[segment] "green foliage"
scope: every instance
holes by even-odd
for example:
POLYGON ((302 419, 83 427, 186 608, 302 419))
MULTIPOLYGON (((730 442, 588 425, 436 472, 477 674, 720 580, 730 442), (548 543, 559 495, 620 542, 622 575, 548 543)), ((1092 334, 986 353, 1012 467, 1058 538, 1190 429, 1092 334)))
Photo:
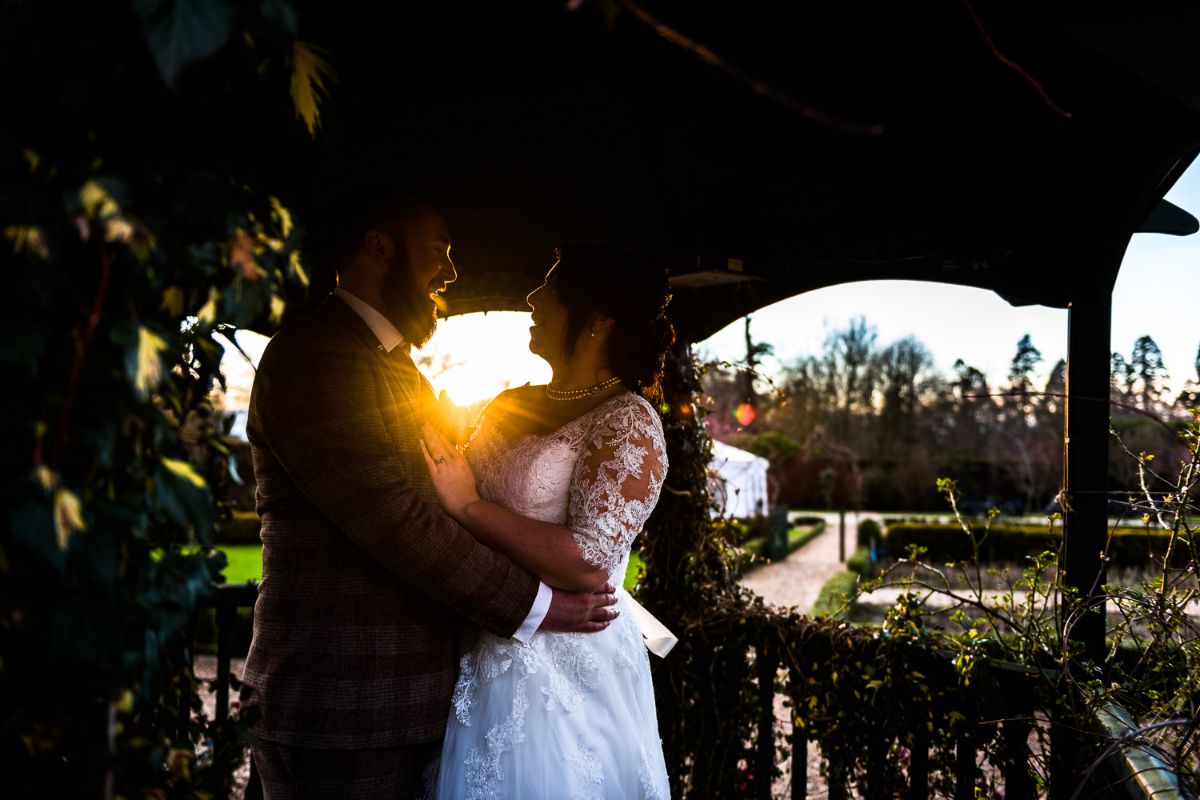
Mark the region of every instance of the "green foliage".
POLYGON ((870 549, 866 547, 860 547, 847 559, 846 564, 848 570, 864 577, 871 577, 875 569, 875 562, 872 561, 870 549))
POLYGON ((139 0, 130 14, 54 3, 8 4, 0 11, 4 94, 29 103, 0 129, 0 253, 9 287, 0 302, 0 364, 12 389, 3 397, 5 514, 0 550, 4 587, 0 647, 0 756, 12 796, 200 797, 222 792, 246 746, 245 720, 232 719, 222 731, 200 714, 190 655, 190 625, 226 562, 211 546, 216 513, 211 488, 212 470, 225 470, 224 430, 210 398, 221 382, 219 332, 249 326, 269 332, 306 293, 307 278, 297 252, 300 233, 283 201, 249 187, 219 143, 191 133, 197 122, 225 110, 226 98, 195 92, 209 80, 275 97, 289 34, 264 6, 139 0), (52 37, 64 62, 47 64, 41 48, 52 37))
POLYGON ((858 594, 859 571, 849 569, 834 574, 823 585, 813 605, 810 614, 815 617, 831 617, 835 619, 842 618, 850 605, 858 594))
POLYGON ((227 563, 222 572, 226 583, 233 584, 262 580, 262 545, 240 544, 219 545, 221 552, 225 554, 227 563))
POLYGON ((261 521, 256 513, 252 511, 246 511, 230 510, 226 518, 215 524, 214 539, 219 545, 248 545, 261 549, 260 529, 261 521))
POLYGON ((733 445, 767 459, 773 464, 786 455, 802 450, 800 444, 786 434, 776 431, 767 431, 759 434, 740 433, 734 439, 733 445))
MULTIPOLYGON (((819 519, 809 524, 795 525, 789 528, 787 535, 787 550, 789 554, 796 552, 823 532, 825 525, 824 519, 819 519)), ((747 556, 746 565, 767 559, 768 542, 765 535, 757 535, 741 540, 741 546, 747 556)))
MULTIPOLYGON (((965 520, 956 508, 963 495, 954 481, 941 481, 938 488, 956 516, 958 525, 888 524, 889 546, 894 550, 909 531, 935 530, 938 542, 966 542, 967 557, 953 566, 963 583, 950 583, 943 558, 928 564, 925 544, 907 541, 908 558, 873 579, 868 548, 860 548, 847 565, 863 571, 839 573, 823 587, 814 618, 771 610, 736 584, 740 531, 727 523, 710 521, 703 469, 708 457, 703 428, 692 412, 697 389, 684 354, 676 354, 667 383, 668 449, 673 469, 643 544, 648 573, 639 588, 648 607, 681 637, 678 647, 655 668, 656 696, 674 797, 760 796, 769 792, 785 730, 760 727, 762 720, 773 719, 776 693, 787 697, 795 726, 820 746, 828 781, 855 796, 888 797, 906 793, 908 753, 920 748, 929 752, 930 796, 953 796, 957 743, 966 735, 995 766, 1001 764, 1002 738, 1010 723, 1018 730, 1036 712, 1051 714, 1057 734, 1073 739, 1056 751, 1070 774, 1080 774, 1107 742, 1095 730, 1089 704, 1097 697, 1135 693, 1140 720, 1188 718, 1186 699, 1195 696, 1200 664, 1184 608, 1190 596, 1179 582, 1195 581, 1195 571, 1168 572, 1170 579, 1131 590, 1107 586, 1132 622, 1114 630, 1114 658, 1099 668, 1082 660, 1079 647, 1063 636, 1065 603, 1048 601, 1057 591, 1054 553, 1041 547, 1054 530, 997 525, 994 513, 985 520, 965 520), (859 588, 885 584, 905 589, 880 626, 854 626, 839 618, 859 588), (989 547, 1036 553, 1025 560, 1010 592, 989 596, 982 581, 989 547), (949 591, 954 604, 935 618, 927 603, 932 589, 949 591), (1098 675, 1121 677, 1119 687, 1107 690, 1098 675)), ((1165 564, 1198 563, 1186 512, 1199 474, 1195 455, 1185 464, 1191 483, 1173 490, 1171 510, 1182 512, 1169 536, 1165 564)), ((1113 548, 1165 556, 1160 537, 1136 528, 1113 536, 1113 548)), ((1045 782, 1046 764, 1030 760, 1031 780, 1045 782)), ((1191 453, 1200 452, 1200 433, 1191 433, 1191 453)), ((1044 727, 1033 728, 1039 740, 1049 735, 1044 727)), ((984 793, 995 789, 982 777, 984 793)))
MULTIPOLYGON (((1019 561, 1046 551, 1058 551, 1062 542, 1062 529, 1043 526, 991 525, 989 530, 985 523, 966 521, 974 537, 966 535, 960 525, 922 522, 888 522, 883 539, 889 554, 899 558, 913 545, 921 546, 931 560, 959 560, 971 558, 976 541, 979 548, 979 556, 984 562, 1019 561)), ((1171 532, 1155 528, 1112 528, 1107 546, 1108 557, 1117 565, 1138 565, 1150 563, 1164 555, 1172 538, 1171 532)), ((1187 557, 1177 551, 1176 559, 1187 557)))
MULTIPOLYGON (((926 629, 918 613, 897 616, 885 631, 852 627, 836 620, 775 612, 740 586, 737 580, 740 553, 737 527, 710 518, 705 467, 709 460, 707 436, 695 410, 699 388, 688 352, 681 348, 672 355, 664 384, 668 456, 673 467, 641 544, 648 573, 637 589, 641 600, 681 639, 669 658, 655 664, 656 699, 669 776, 673 779, 672 796, 691 798, 750 796, 766 793, 775 774, 780 732, 772 728, 764 738, 759 722, 773 717, 776 691, 788 696, 796 725, 820 745, 830 781, 844 787, 855 786, 862 796, 894 796, 905 781, 901 760, 923 735, 931 736, 931 774, 935 789, 948 790, 956 738, 970 721, 994 710, 978 706, 985 697, 965 690, 955 664, 964 647, 926 629), (882 748, 879 760, 868 769, 862 754, 882 748)), ((853 592, 859 576, 848 571, 841 579, 844 594, 853 592)))
POLYGON ((872 518, 867 518, 860 521, 857 528, 856 539, 857 546, 868 546, 873 542, 880 543, 882 536, 882 530, 878 522, 872 518))

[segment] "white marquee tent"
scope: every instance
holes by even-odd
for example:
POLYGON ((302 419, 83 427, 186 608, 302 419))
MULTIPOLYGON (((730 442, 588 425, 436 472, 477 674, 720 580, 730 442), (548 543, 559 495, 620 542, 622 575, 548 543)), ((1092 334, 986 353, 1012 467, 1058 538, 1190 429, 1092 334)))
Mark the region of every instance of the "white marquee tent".
POLYGON ((764 458, 715 440, 713 444, 713 456, 710 466, 712 476, 710 488, 718 502, 723 515, 733 517, 747 517, 766 513, 768 502, 768 483, 767 474, 769 462, 764 458))

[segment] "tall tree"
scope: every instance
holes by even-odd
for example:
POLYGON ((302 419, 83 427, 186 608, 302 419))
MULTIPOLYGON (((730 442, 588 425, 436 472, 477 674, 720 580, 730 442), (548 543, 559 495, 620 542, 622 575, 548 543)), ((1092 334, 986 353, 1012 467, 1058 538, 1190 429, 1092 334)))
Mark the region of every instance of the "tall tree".
POLYGON ((1034 368, 1042 359, 1041 352, 1033 345, 1030 334, 1025 334, 1018 343, 1016 353, 1011 362, 1008 376, 1010 381, 1005 405, 1009 412, 1009 421, 1024 424, 1032 423, 1033 402, 1030 397, 1033 388, 1032 375, 1034 368))
POLYGON ((1138 402, 1139 407, 1146 411, 1153 411, 1158 408, 1168 388, 1169 375, 1165 367, 1160 349, 1149 334, 1136 339, 1129 364, 1129 368, 1134 378, 1134 394, 1138 402))
POLYGON ((1128 403, 1132 400, 1135 377, 1132 367, 1120 352, 1112 352, 1111 357, 1110 380, 1110 392, 1113 400, 1128 403))
POLYGON ((888 346, 876 358, 882 383, 882 407, 879 420, 880 426, 878 441, 880 451, 888 450, 889 442, 904 443, 911 442, 916 431, 916 414, 920 401, 921 380, 925 371, 932 366, 933 360, 927 348, 918 340, 913 337, 905 337, 888 346))

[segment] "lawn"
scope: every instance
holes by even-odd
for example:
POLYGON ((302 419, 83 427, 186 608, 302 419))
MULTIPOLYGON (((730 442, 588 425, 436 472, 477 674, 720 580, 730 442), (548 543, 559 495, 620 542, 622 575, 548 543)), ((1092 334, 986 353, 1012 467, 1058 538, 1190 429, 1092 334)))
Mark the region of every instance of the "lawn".
MULTIPOLYGON (((242 583, 252 580, 260 580, 262 574, 261 545, 223 545, 219 548, 225 553, 228 561, 224 574, 228 583, 242 583)), ((623 586, 630 590, 637 580, 638 572, 643 563, 638 554, 632 553, 623 586)))

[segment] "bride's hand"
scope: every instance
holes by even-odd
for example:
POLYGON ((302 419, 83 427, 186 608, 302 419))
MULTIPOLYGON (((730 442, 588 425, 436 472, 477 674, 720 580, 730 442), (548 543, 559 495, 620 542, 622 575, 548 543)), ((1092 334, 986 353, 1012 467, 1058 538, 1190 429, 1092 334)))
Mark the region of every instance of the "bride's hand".
POLYGON ((479 499, 474 475, 465 456, 434 427, 426 423, 423 427, 422 452, 440 503, 450 515, 461 523, 465 517, 466 508, 479 499))

